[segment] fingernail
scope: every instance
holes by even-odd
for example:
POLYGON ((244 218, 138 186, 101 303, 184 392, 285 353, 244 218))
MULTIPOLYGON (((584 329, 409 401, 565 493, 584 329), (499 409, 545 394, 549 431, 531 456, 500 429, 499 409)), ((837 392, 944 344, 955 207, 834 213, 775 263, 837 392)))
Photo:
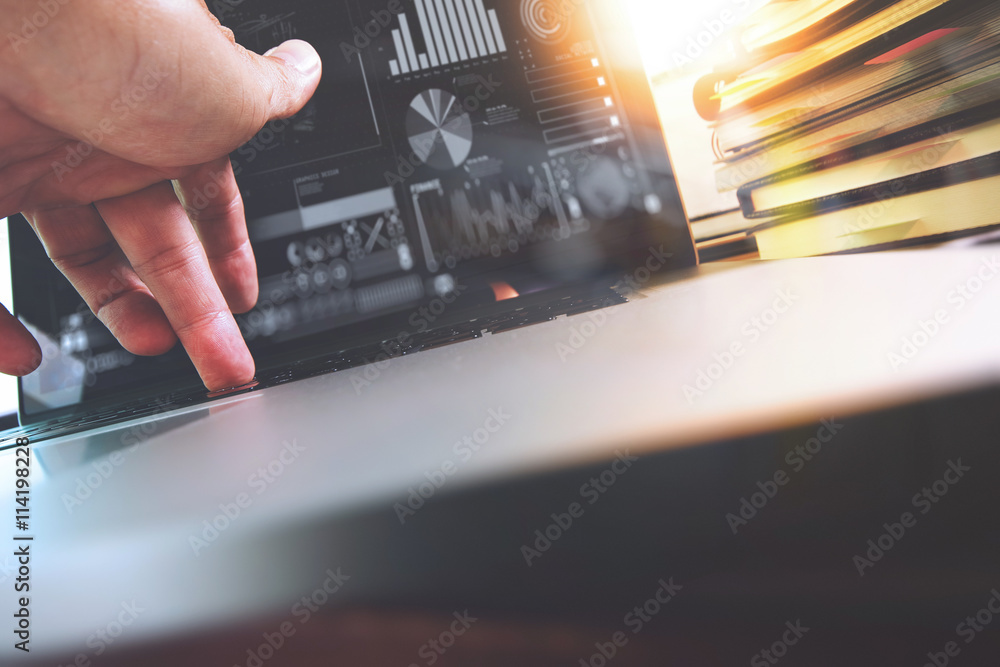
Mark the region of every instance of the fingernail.
POLYGON ((311 45, 301 40, 290 40, 264 53, 265 56, 278 57, 304 75, 313 75, 321 66, 321 60, 319 55, 311 45))

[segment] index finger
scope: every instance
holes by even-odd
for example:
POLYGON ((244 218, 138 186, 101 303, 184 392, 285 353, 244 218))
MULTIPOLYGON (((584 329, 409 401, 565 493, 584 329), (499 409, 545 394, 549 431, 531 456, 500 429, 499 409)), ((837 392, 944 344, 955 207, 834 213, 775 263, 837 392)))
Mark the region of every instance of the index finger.
POLYGON ((157 300, 208 388, 216 390, 248 383, 254 376, 254 362, 210 268, 205 251, 169 182, 164 182, 130 195, 100 202, 96 205, 109 229, 137 273, 157 300))
POLYGON ((256 265, 248 234, 242 200, 228 155, 198 168, 192 173, 174 181, 174 189, 205 249, 211 270, 232 312, 241 313, 251 310, 258 299, 258 285, 256 265))

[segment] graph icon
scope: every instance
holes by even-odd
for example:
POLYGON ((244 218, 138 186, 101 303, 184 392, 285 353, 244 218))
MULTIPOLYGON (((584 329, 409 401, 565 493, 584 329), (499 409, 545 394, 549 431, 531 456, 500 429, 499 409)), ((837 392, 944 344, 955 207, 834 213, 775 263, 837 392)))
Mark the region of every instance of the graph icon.
POLYGON ((397 57, 389 62, 391 75, 398 76, 447 65, 460 63, 506 52, 507 48, 495 10, 486 11, 483 0, 414 0, 418 22, 426 49, 426 53, 418 53, 411 27, 410 18, 404 13, 399 14, 399 28, 392 31, 392 35, 397 57))
POLYGON ((532 35, 543 42, 551 44, 559 43, 566 38, 570 31, 570 14, 565 8, 566 3, 560 3, 553 0, 521 0, 521 19, 523 24, 532 35))
POLYGON ((502 178, 471 187, 440 187, 411 194, 424 256, 429 271, 434 272, 444 266, 452 269, 459 261, 488 256, 498 257, 507 252, 516 252, 524 245, 549 239, 562 240, 587 229, 590 223, 568 211, 556 180, 558 176, 548 164, 542 164, 540 169, 531 167, 526 175, 515 182, 502 178))
POLYGON ((451 170, 463 164, 471 152, 473 141, 473 130, 471 120, 455 96, 441 89, 431 89, 420 94, 411 102, 406 121, 406 127, 410 145, 419 159, 428 165, 440 170, 451 170))

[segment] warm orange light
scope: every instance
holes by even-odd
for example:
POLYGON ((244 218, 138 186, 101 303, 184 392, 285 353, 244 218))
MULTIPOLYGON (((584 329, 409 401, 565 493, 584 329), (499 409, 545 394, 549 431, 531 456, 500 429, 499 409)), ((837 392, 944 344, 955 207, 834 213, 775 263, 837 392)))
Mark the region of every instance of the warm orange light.
POLYGON ((727 51, 734 34, 733 27, 743 22, 757 8, 768 0, 626 0, 646 67, 651 77, 695 64, 703 64, 709 70, 713 64, 711 55, 727 51))
POLYGON ((519 297, 519 293, 511 286, 505 282, 494 282, 490 284, 495 296, 497 302, 512 299, 519 297))

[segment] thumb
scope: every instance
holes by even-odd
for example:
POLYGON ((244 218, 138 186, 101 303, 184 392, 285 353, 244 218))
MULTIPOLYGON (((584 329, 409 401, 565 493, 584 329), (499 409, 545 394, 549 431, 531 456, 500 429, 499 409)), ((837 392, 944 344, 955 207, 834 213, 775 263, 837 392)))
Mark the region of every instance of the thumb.
MULTIPOLYGON (((82 3, 59 1, 66 5, 51 22, 15 54, 0 45, 0 101, 8 100, 32 119, 120 158, 151 167, 177 167, 207 163, 228 153, 250 139, 270 120, 292 116, 304 106, 319 84, 322 68, 319 53, 305 41, 291 39, 262 56, 236 45, 232 31, 221 26, 202 0, 126 3, 119 0, 92 0, 82 3)), ((0 9, 0 34, 10 21, 18 22, 31 3, 12 3, 19 8, 10 19, 8 9, 0 9)), ((11 3, 0 0, 0 8, 11 3)))
POLYGON ((291 39, 261 55, 246 50, 248 66, 252 77, 259 85, 250 87, 251 103, 255 112, 249 116, 245 140, 249 140, 266 123, 271 120, 290 117, 302 109, 315 92, 322 76, 322 63, 318 52, 306 41, 291 39))
POLYGON ((213 25, 209 37, 201 35, 202 50, 191 48, 182 52, 181 74, 172 78, 173 85, 158 117, 169 116, 167 128, 159 128, 160 135, 178 139, 167 142, 150 140, 150 128, 156 126, 157 120, 151 126, 140 118, 129 125, 135 133, 127 150, 117 154, 132 160, 156 166, 170 166, 202 164, 228 154, 254 137, 269 121, 292 116, 303 108, 317 89, 322 75, 322 63, 318 52, 304 40, 289 40, 261 55, 244 48, 232 39, 232 33, 213 25))

